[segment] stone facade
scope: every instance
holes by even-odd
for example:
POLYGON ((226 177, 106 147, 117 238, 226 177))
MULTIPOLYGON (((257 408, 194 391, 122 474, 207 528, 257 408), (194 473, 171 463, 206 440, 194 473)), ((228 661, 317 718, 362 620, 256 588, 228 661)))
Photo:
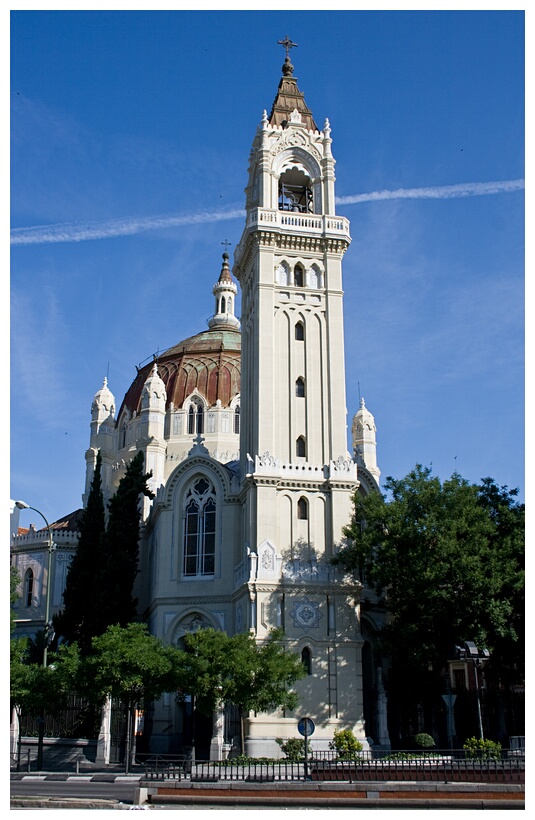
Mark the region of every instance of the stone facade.
MULTIPOLYGON (((242 293, 241 329, 234 312, 237 289, 224 253, 221 273, 214 287, 215 309, 207 330, 175 346, 141 369, 118 410, 106 380, 93 399, 84 497, 89 491, 98 450, 101 454, 104 499, 112 496, 129 460, 141 449, 156 497, 152 502, 145 498, 138 581, 139 614, 153 634, 177 646, 186 632, 211 626, 232 634, 249 631, 262 643, 273 627, 283 627, 288 648, 300 654, 310 673, 296 685, 302 701, 296 713, 250 714, 246 727, 246 751, 252 755, 279 756, 275 737, 297 737, 297 720, 305 714, 316 721, 313 748, 326 750, 336 728, 351 728, 366 746, 364 711, 360 583, 336 571, 330 563, 352 514, 352 493, 378 490, 375 423, 363 400, 352 424, 352 454, 347 451, 347 432, 343 324, 342 258, 350 244, 349 221, 335 213, 335 180, 329 121, 318 131, 287 59, 271 114, 264 113, 253 142, 246 193, 246 222, 232 268, 242 293)), ((154 752, 171 753, 191 740, 192 703, 178 704, 170 694, 155 704, 151 718, 151 747, 154 752)), ((198 756, 227 754, 236 740, 236 726, 228 709, 197 727, 198 756)), ((21 571, 32 558, 20 535, 13 538, 13 551, 21 571)), ((54 577, 54 612, 60 604, 59 550, 54 577)))

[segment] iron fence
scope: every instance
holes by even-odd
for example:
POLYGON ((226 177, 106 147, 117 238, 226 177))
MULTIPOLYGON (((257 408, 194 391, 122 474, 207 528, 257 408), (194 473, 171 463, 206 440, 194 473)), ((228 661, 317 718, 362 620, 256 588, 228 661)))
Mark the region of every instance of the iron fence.
POLYGON ((516 750, 502 750, 500 758, 470 758, 464 750, 435 750, 431 752, 358 752, 353 759, 340 760, 333 752, 314 753, 308 761, 293 762, 286 759, 278 760, 263 759, 212 761, 194 761, 187 754, 174 756, 159 755, 148 758, 145 762, 145 778, 149 780, 185 780, 202 783, 229 781, 261 782, 317 780, 354 782, 363 781, 405 781, 409 780, 447 782, 512 782, 523 783, 525 779, 525 757, 516 750))
POLYGON ((20 735, 26 737, 38 737, 41 729, 45 737, 54 738, 79 738, 96 739, 99 733, 100 725, 100 709, 89 703, 83 699, 76 696, 70 696, 62 710, 55 713, 50 711, 42 716, 24 713, 19 717, 20 725, 20 735))

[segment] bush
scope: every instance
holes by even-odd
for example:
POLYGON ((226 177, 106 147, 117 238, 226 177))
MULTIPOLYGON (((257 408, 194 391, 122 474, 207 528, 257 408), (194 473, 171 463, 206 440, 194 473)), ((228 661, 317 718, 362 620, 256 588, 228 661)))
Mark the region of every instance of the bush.
POLYGON ((358 752, 362 751, 362 744, 355 737, 353 732, 347 728, 342 730, 335 730, 333 741, 329 743, 329 748, 336 751, 338 760, 350 760, 354 759, 358 756, 358 752))
POLYGON ((469 759, 496 760, 501 759, 501 744, 495 741, 472 737, 468 739, 462 746, 465 751, 465 757, 469 759))
POLYGON ((269 764, 278 762, 275 758, 261 757, 257 758, 249 756, 245 754, 240 754, 235 757, 226 759, 221 761, 217 761, 217 765, 224 767, 237 766, 249 766, 254 765, 269 764))
POLYGON ((280 747, 284 754, 286 759, 292 762, 298 762, 304 759, 305 747, 305 738, 291 738, 284 740, 281 738, 276 738, 276 742, 280 747))
POLYGON ((418 733, 412 737, 412 745, 419 749, 423 749, 434 748, 435 744, 434 740, 432 736, 426 733, 418 733))

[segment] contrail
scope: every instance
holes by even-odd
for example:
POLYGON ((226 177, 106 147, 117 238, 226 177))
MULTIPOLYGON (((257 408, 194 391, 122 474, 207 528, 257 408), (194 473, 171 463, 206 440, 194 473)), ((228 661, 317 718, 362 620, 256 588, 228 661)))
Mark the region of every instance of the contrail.
MULTIPOLYGON (((196 214, 127 218, 98 222, 63 223, 41 226, 15 228, 11 230, 11 245, 21 245, 72 242, 110 238, 137 234, 149 230, 199 224, 243 218, 245 214, 244 208, 225 211, 203 212, 196 214)), ((466 183, 454 185, 378 191, 350 196, 336 197, 337 204, 346 205, 377 201, 400 199, 446 199, 507 193, 524 189, 525 183, 523 179, 480 183, 466 183)))
POLYGON ((202 212, 197 214, 158 216, 153 217, 125 218, 100 222, 63 223, 25 228, 11 229, 11 244, 36 244, 70 242, 77 242, 87 240, 109 238, 136 234, 153 229, 207 223, 233 219, 245 216, 245 212, 242 208, 228 211, 202 212))
POLYGON ((512 192, 524 189, 525 183, 523 179, 502 181, 480 183, 464 183, 455 185, 405 189, 387 190, 336 198, 337 204, 355 204, 364 202, 399 199, 447 199, 471 196, 477 196, 512 192))

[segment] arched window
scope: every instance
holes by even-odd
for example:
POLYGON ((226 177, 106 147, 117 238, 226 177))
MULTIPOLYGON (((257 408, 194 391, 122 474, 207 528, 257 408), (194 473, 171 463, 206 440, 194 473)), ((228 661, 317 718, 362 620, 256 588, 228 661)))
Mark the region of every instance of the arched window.
POLYGON ((296 456, 299 458, 306 458, 306 444, 304 436, 300 436, 296 442, 296 456))
POLYGON ((295 287, 303 287, 304 283, 304 271, 302 266, 298 264, 295 266, 294 273, 294 283, 295 287))
POLYGON ((289 211, 301 213, 309 213, 313 212, 313 197, 311 181, 309 176, 302 170, 294 167, 284 172, 281 176, 279 182, 279 195, 278 206, 279 210, 289 211))
POLYGON ((34 576, 33 572, 30 567, 25 574, 24 583, 24 599, 26 607, 31 607, 33 603, 34 580, 34 576))
POLYGON ((188 413, 188 434, 192 435, 196 433, 201 435, 204 431, 204 407, 200 404, 193 403, 190 406, 188 413))
POLYGON ((226 311, 226 303, 225 298, 223 295, 221 298, 221 308, 220 312, 223 313, 227 312, 226 311))
POLYGON ((303 520, 308 520, 308 503, 306 498, 302 497, 298 499, 297 510, 297 515, 298 519, 303 520))
POLYGON ((240 405, 237 405, 234 412, 234 433, 239 435, 240 431, 240 405))
POLYGON ((312 662, 311 652, 309 647, 304 647, 301 654, 301 661, 306 671, 307 675, 312 675, 312 665, 311 660, 312 662))
POLYGON ((316 265, 312 265, 308 275, 309 277, 309 288, 317 289, 321 287, 321 275, 319 269, 316 265))
POLYGON ((305 383, 304 378, 300 377, 296 380, 295 387, 295 391, 296 397, 305 397, 305 383))
POLYGON ((295 328, 295 339, 298 341, 304 341, 304 326, 303 322, 300 321, 296 323, 295 328))
POLYGON ((126 444, 126 439, 127 427, 126 422, 123 422, 122 426, 120 430, 120 436, 119 449, 125 448, 126 444))
POLYGON ((289 271, 287 263, 283 262, 278 266, 276 273, 276 279, 278 284, 284 286, 288 285, 289 271))
POLYGON ((186 495, 185 502, 184 529, 184 556, 183 571, 185 576, 198 577, 214 575, 215 569, 216 513, 215 491, 212 484, 206 478, 202 477, 197 479, 186 495))

